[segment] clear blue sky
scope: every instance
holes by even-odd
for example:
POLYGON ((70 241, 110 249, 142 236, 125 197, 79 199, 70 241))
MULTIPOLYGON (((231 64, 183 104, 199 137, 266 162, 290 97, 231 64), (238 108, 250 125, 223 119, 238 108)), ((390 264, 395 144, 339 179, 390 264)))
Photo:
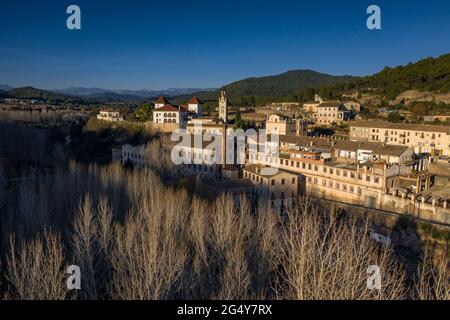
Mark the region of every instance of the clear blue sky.
POLYGON ((146 88, 161 89, 172 87, 215 87, 247 77, 276 74, 292 69, 311 69, 332 74, 365 75, 375 73, 384 67, 408 63, 429 56, 437 56, 450 52, 450 0, 396 0, 382 1, 348 0, 344 1, 248 0, 207 0, 87 1, 78 0, 36 1, 0 1, 0 83, 15 86, 31 85, 40 88, 53 89, 74 86, 138 89, 146 88), (371 31, 366 28, 366 10, 369 4, 378 4, 382 10, 382 31, 371 31), (80 5, 82 15, 82 31, 69 31, 66 27, 66 7, 71 4, 80 5))

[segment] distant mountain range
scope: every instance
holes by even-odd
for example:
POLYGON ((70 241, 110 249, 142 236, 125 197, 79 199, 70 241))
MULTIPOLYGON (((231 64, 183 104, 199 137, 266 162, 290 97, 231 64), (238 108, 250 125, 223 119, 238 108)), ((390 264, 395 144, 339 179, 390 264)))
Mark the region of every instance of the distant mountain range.
POLYGON ((53 92, 68 95, 80 97, 101 97, 121 99, 141 99, 150 98, 163 95, 166 96, 176 96, 180 95, 189 94, 196 92, 203 91, 201 92, 215 91, 217 88, 208 88, 204 89, 200 88, 171 88, 164 90, 154 90, 150 89, 138 90, 125 90, 95 88, 75 87, 70 87, 70 88, 59 90, 50 90, 53 92))
MULTIPOLYGON (((324 98, 337 98, 345 94, 357 92, 378 94, 384 99, 392 100, 398 95, 408 90, 415 90, 446 93, 450 92, 450 53, 436 58, 428 58, 402 66, 391 68, 387 67, 383 70, 373 75, 364 77, 340 76, 331 75, 309 70, 293 70, 278 75, 261 77, 253 77, 234 82, 224 86, 231 101, 243 105, 259 105, 272 101, 285 101, 290 100, 301 101, 306 97, 304 93, 312 88, 324 98)), ((192 96, 196 95, 206 102, 215 102, 219 94, 218 89, 200 89, 196 88, 157 90, 112 90, 97 88, 74 87, 62 90, 47 91, 29 87, 11 89, 9 85, 0 85, 0 95, 18 98, 25 98, 38 99, 49 102, 73 101, 83 103, 96 103, 101 102, 150 99, 163 95, 178 103, 184 102, 192 96)))
POLYGON ((140 90, 125 90, 94 88, 76 87, 72 87, 65 89, 45 90, 28 87, 14 88, 8 85, 0 85, 0 92, 10 92, 12 97, 22 98, 26 97, 36 99, 42 96, 51 96, 45 92, 53 93, 55 97, 63 97, 61 96, 81 98, 81 99, 86 100, 112 101, 152 99, 152 98, 163 95, 169 97, 183 95, 201 91, 202 92, 216 91, 216 88, 171 88, 164 90, 154 90, 150 89, 140 90))
MULTIPOLYGON (((333 84, 354 79, 352 76, 334 76, 310 70, 293 70, 275 76, 257 77, 249 78, 231 83, 225 86, 231 99, 236 99, 239 97, 252 95, 267 98, 272 98, 286 96, 293 94, 299 90, 308 87, 313 87, 333 84)), ((208 88, 204 89, 198 88, 170 88, 166 90, 154 90, 150 89, 138 90, 127 90, 107 89, 99 88, 71 87, 66 89, 47 90, 53 93, 72 97, 76 97, 84 99, 108 101, 119 100, 137 100, 148 99, 163 95, 167 97, 176 97, 176 100, 183 99, 194 94, 199 95, 206 100, 213 100, 217 99, 218 93, 218 88, 208 88)), ((11 91, 11 86, 1 85, 0 90, 4 87, 6 91, 11 91)))
POLYGON ((0 84, 0 90, 3 91, 8 91, 12 89, 14 88, 8 85, 4 85, 0 84))

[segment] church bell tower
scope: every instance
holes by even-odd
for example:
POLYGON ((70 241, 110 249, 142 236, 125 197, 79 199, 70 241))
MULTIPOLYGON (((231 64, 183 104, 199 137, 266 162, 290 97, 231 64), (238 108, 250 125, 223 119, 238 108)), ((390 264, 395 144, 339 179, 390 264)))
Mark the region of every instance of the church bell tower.
POLYGON ((219 99, 219 119, 223 121, 226 125, 228 121, 228 102, 226 94, 226 90, 223 88, 221 91, 219 99))

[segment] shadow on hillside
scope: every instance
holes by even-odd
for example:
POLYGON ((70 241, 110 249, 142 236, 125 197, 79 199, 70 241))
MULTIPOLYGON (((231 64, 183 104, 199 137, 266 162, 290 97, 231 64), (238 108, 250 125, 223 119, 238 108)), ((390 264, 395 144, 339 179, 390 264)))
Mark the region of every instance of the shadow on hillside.
POLYGON ((411 281, 413 276, 416 272, 421 258, 424 252, 424 244, 419 233, 416 222, 411 218, 407 216, 401 216, 396 221, 391 234, 392 243, 395 255, 399 262, 403 264, 406 268, 408 276, 408 280, 411 281))

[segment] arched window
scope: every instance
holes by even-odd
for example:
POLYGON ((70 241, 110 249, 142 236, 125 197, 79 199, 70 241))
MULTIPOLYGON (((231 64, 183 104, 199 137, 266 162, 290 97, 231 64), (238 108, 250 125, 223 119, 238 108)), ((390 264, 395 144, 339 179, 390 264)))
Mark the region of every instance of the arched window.
POLYGON ((167 119, 164 119, 164 123, 167 123, 167 119))
POLYGON ((167 113, 164 113, 164 117, 167 117, 167 113))

